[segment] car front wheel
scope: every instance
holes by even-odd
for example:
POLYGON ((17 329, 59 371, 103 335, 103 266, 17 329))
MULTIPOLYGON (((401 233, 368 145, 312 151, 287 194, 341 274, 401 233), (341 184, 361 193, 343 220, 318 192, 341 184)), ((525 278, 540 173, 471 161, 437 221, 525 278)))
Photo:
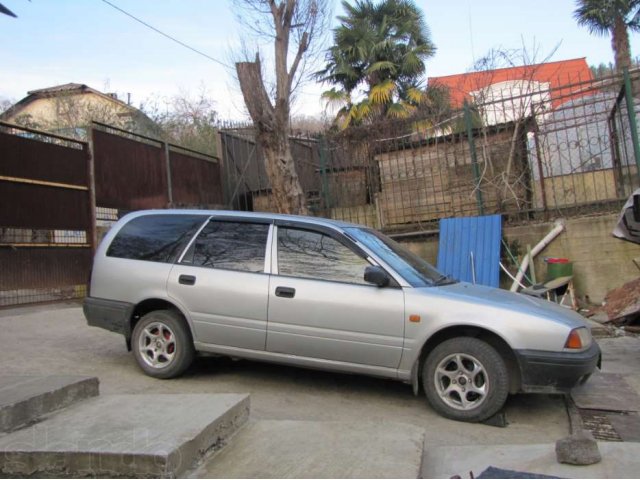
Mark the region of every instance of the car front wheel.
POLYGON ((476 338, 468 337, 456 337, 443 342, 433 349, 426 358, 422 374, 423 385, 428 401, 437 412, 448 418, 461 421, 478 422, 485 420, 497 413, 503 406, 508 395, 509 380, 507 367, 500 354, 489 344, 476 338))
POLYGON ((179 376, 190 366, 195 355, 193 343, 190 333, 183 319, 178 313, 168 310, 157 310, 144 315, 135 326, 132 337, 132 346, 135 358, 139 366, 147 375, 157 378, 167 379, 179 376))

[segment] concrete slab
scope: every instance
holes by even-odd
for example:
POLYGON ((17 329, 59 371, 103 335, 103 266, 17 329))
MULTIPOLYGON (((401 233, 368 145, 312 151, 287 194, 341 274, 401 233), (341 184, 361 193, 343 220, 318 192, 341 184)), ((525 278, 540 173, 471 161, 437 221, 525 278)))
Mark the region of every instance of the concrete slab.
POLYGON ((640 442, 640 416, 636 413, 627 414, 613 413, 608 413, 607 415, 612 426, 624 442, 640 442))
POLYGON ((491 446, 454 446, 427 448, 425 455, 422 474, 423 478, 450 478, 454 475, 459 475, 463 478, 470 478, 469 471, 476 477, 490 466, 511 470, 568 478, 637 478, 640 467, 640 443, 609 442, 597 442, 602 456, 602 463, 586 466, 574 466, 557 463, 554 444, 513 445, 491 446))
POLYGON ((41 423, 0 437, 0 475, 63 476, 174 477, 180 475, 194 464, 204 453, 222 445, 228 437, 247 420, 249 413, 249 395, 229 394, 214 395, 190 394, 160 395, 108 395, 85 401, 72 408, 61 411, 41 423))
POLYGON ((583 409, 615 411, 640 411, 640 396, 629 385, 625 380, 623 376, 615 373, 607 373, 595 372, 585 384, 574 388, 571 392, 571 396, 577 407, 583 409))
POLYGON ((419 478, 425 430, 408 424, 385 422, 346 422, 280 421, 266 420, 253 423, 238 433, 222 451, 207 460, 192 476, 211 478, 419 478))
POLYGON ((55 375, 51 376, 35 375, 0 375, 0 432, 8 432, 36 422, 44 415, 66 407, 80 401, 97 396, 99 392, 99 383, 98 378, 74 375, 55 375))

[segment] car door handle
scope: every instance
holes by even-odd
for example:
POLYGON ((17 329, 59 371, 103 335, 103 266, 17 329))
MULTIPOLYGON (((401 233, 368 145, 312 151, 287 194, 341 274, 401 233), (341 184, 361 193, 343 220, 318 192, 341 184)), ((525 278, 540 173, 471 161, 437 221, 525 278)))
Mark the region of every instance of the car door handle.
POLYGON ((295 294, 295 290, 294 288, 286 287, 281 287, 281 286, 276 288, 275 293, 276 296, 286 298, 294 298, 295 294))
POLYGON ((191 286, 195 285, 196 281, 196 277, 192 275, 180 275, 178 280, 180 284, 191 286))

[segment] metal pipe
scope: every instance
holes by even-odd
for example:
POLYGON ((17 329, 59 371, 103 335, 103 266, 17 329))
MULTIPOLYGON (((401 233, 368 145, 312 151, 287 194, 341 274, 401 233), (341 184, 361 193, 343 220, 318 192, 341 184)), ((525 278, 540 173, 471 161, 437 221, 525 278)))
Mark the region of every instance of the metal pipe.
POLYGON ((521 288, 525 288, 524 284, 516 280, 516 279, 508 270, 501 261, 500 263, 499 261, 499 265, 504 272, 514 281, 518 283, 518 284, 521 288))
POLYGON ((531 254, 525 255, 517 273, 516 278, 512 284, 510 291, 515 292, 518 290, 518 284, 522 279, 529 265, 529 262, 557 237, 565 228, 565 223, 562 219, 556 221, 553 229, 531 250, 531 254))
POLYGON ((475 264, 473 251, 470 251, 471 275, 472 273, 472 282, 475 286, 476 282, 476 277, 475 264))

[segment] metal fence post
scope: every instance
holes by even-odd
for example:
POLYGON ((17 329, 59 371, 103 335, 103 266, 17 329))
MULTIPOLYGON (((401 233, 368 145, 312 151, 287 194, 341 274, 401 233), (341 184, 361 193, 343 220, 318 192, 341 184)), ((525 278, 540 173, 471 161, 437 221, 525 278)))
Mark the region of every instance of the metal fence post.
POLYGON ((88 233, 88 239, 91 246, 92 253, 95 253, 98 241, 97 238, 97 219, 95 169, 95 161, 93 143, 93 126, 91 126, 89 135, 87 135, 87 142, 85 148, 87 163, 88 202, 90 222, 90 230, 88 233))
POLYGON ((173 206, 172 178, 171 171, 170 154, 170 150, 168 142, 164 142, 164 149, 166 166, 167 184, 168 208, 172 208, 173 206))
POLYGON ((322 136, 319 143, 319 155, 321 176, 322 188, 325 209, 331 208, 330 202, 330 198, 328 182, 327 173, 327 149, 326 138, 322 136))
POLYGON ((470 107, 467 101, 465 99, 464 106, 464 117, 467 133, 472 163, 474 179, 476 191, 476 197, 479 215, 484 215, 484 209, 482 193, 480 187, 481 181, 475 145, 470 107))
POLYGON ((635 112, 632 89, 631 81, 628 68, 624 68, 624 73, 625 95, 627 107, 627 112, 629 120, 630 130, 637 172, 638 179, 640 180, 640 144, 638 136, 638 131, 635 112))
MULTIPOLYGON (((542 164, 542 153, 539 142, 539 126, 536 117, 536 113, 532 101, 531 110, 531 114, 533 122, 533 137, 535 145, 535 149, 537 172, 539 177, 541 200, 543 211, 546 213, 548 209, 547 202, 544 172, 542 164)), ((535 186, 535 179, 532 173, 532 181, 535 186)))

